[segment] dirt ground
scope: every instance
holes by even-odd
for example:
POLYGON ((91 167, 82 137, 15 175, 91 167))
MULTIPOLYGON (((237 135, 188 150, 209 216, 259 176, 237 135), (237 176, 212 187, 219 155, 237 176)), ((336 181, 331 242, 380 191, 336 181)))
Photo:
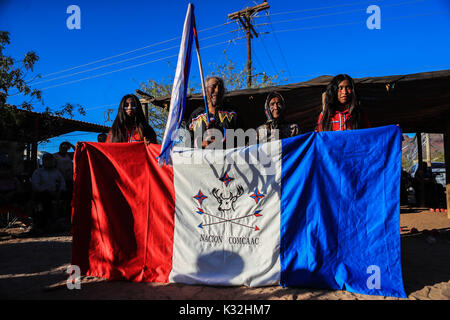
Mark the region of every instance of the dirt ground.
MULTIPOLYGON (((284 288, 276 286, 258 288, 197 286, 177 284, 143 283, 133 283, 122 281, 108 281, 104 279, 92 277, 83 277, 80 290, 69 290, 66 285, 68 277, 66 271, 71 259, 71 237, 68 233, 50 236, 32 237, 23 236, 26 229, 18 227, 0 230, 0 300, 40 299, 45 300, 130 300, 216 300, 370 300, 404 300, 395 298, 356 294, 345 291, 322 290, 303 288, 284 288)), ((402 207, 400 219, 401 223, 401 244, 402 270, 405 290, 409 300, 450 300, 450 220, 445 212, 432 212, 426 209, 402 207)))

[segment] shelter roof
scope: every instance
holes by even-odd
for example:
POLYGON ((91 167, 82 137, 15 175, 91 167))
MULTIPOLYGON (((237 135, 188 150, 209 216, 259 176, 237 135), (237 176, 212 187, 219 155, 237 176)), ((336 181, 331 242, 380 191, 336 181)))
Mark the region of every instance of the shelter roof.
POLYGON ((46 140, 57 136, 75 131, 94 132, 106 132, 110 129, 108 126, 76 120, 50 115, 49 114, 17 109, 17 121, 18 125, 7 129, 2 128, 1 140, 11 140, 25 142, 29 142, 46 140))
MULTIPOLYGON (((418 132, 443 133, 450 111, 450 70, 435 71, 411 74, 374 77, 354 78, 357 92, 362 104, 362 108, 368 116, 373 126, 381 126, 393 124, 399 124, 404 132, 418 132)), ((322 108, 322 94, 333 76, 324 75, 304 82, 263 88, 237 90, 226 93, 224 104, 234 108, 238 113, 245 129, 254 128, 265 122, 264 105, 267 94, 272 91, 279 91, 283 96, 287 105, 286 116, 287 120, 298 123, 303 132, 314 131, 318 116, 322 108)), ((201 94, 194 94, 187 97, 185 121, 195 108, 203 105, 203 98, 201 94)), ((167 108, 170 104, 170 95, 153 100, 153 104, 167 108)))

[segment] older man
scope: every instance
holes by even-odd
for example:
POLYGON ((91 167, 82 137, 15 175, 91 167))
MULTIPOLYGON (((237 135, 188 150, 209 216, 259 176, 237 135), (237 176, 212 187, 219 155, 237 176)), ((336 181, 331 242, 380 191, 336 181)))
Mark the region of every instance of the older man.
POLYGON ((224 82, 222 78, 214 76, 206 78, 206 93, 208 106, 209 118, 210 122, 208 123, 206 112, 203 106, 196 109, 191 114, 188 122, 189 130, 191 134, 194 148, 206 148, 208 147, 221 148, 225 147, 226 131, 228 129, 238 129, 238 124, 237 113, 230 108, 223 107, 223 99, 225 92, 224 82), (215 141, 220 138, 223 141, 215 141))

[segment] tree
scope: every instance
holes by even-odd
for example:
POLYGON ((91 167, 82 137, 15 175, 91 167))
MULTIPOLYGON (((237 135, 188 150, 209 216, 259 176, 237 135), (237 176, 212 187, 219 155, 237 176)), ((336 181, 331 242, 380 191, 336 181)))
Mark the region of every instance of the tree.
MULTIPOLYGON (((9 32, 5 31, 0 31, 0 136, 4 137, 11 132, 16 136, 27 135, 28 128, 24 124, 24 113, 18 111, 22 110, 31 111, 33 108, 32 104, 39 102, 43 104, 42 91, 30 87, 29 83, 41 76, 36 74, 33 79, 26 81, 25 79, 33 70, 36 63, 39 59, 38 55, 34 51, 30 51, 26 53, 23 59, 17 60, 4 54, 5 47, 10 44, 9 32), (15 95, 22 94, 25 100, 20 105, 12 105, 7 103, 8 98, 11 94, 11 91, 16 91, 15 95)), ((57 111, 53 111, 47 107, 44 113, 46 121, 52 121, 50 116, 68 116, 73 119, 75 106, 68 102, 57 111)), ((80 105, 76 105, 78 113, 85 116, 85 111, 80 105)), ((52 127, 50 122, 48 127, 52 127)))
MULTIPOLYGON (((232 91, 244 89, 246 88, 247 71, 246 64, 244 64, 240 67, 233 61, 227 56, 226 51, 223 52, 226 61, 225 63, 217 65, 214 63, 210 63, 211 69, 213 70, 211 74, 218 76, 224 79, 225 85, 228 91, 232 91)), ((261 88, 278 85, 282 82, 286 81, 288 79, 281 79, 281 75, 285 72, 283 70, 277 74, 273 75, 269 75, 265 72, 257 72, 256 68, 252 67, 251 74, 252 72, 252 84, 251 88, 261 88)))
MULTIPOLYGON (((10 44, 9 32, 4 31, 0 31, 0 106, 3 107, 6 105, 7 98, 11 89, 17 89, 19 93, 23 94, 33 99, 42 100, 41 91, 35 89, 32 90, 24 79, 30 71, 33 71, 34 64, 38 61, 39 57, 32 51, 28 52, 21 61, 12 58, 4 55, 4 50, 6 45, 10 44)), ((32 99, 28 101, 25 101, 20 105, 23 109, 30 110, 32 109, 31 103, 32 99)))
MULTIPOLYGON (((168 114, 168 110, 155 105, 149 102, 148 106, 149 122, 152 127, 155 131, 157 135, 158 140, 162 141, 163 136, 167 120, 168 114)), ((171 79, 167 82, 163 81, 159 83, 153 79, 149 79, 146 83, 141 82, 139 89, 149 95, 153 97, 161 97, 166 96, 171 94, 172 89, 173 79, 171 79)))

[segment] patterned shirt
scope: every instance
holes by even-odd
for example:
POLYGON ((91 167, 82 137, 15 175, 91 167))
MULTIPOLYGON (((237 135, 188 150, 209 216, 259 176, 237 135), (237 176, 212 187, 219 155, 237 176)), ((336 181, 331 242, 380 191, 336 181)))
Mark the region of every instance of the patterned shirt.
MULTIPOLYGON (((204 107, 199 107, 193 111, 188 121, 188 127, 191 134, 191 141, 193 142, 192 146, 196 148, 201 147, 201 143, 207 126, 207 116, 204 107)), ((233 110, 229 108, 217 107, 215 114, 209 114, 210 120, 214 119, 214 128, 221 131, 225 140, 226 138, 226 129, 238 129, 237 120, 237 113, 233 110)))
MULTIPOLYGON (((139 131, 134 128, 130 130, 131 129, 126 128, 127 134, 127 142, 141 142, 145 140, 140 136, 139 131)), ((109 143, 111 142, 111 131, 109 131, 106 142, 109 143)))
MULTIPOLYGON (((344 111, 336 111, 330 120, 331 122, 331 127, 332 125, 331 131, 340 131, 349 130, 346 123, 350 116, 349 113, 349 109, 345 109, 344 111)), ((371 126, 369 121, 365 114, 361 112, 361 129, 364 128, 370 128, 371 126)), ((317 124, 318 124, 317 132, 318 131, 324 131, 320 128, 320 124, 322 120, 323 116, 323 112, 321 112, 319 116, 317 124)))
MULTIPOLYGON (((300 134, 300 130, 298 125, 294 123, 281 123, 278 127, 278 139, 282 139, 295 136, 300 134)), ((266 142, 275 141, 276 136, 272 130, 270 122, 262 125, 257 128, 258 138, 259 142, 266 142)))

